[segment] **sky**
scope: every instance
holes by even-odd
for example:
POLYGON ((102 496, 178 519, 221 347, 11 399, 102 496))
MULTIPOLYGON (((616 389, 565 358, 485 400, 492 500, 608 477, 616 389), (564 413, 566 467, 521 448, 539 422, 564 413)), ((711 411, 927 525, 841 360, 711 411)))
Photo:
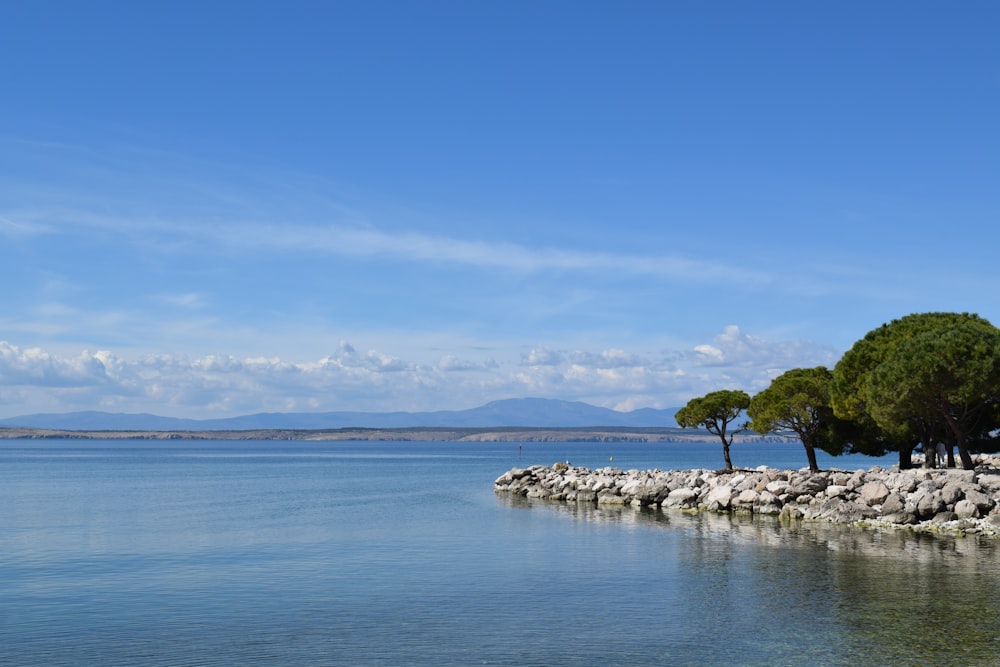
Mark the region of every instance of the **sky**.
POLYGON ((532 397, 578 400, 620 410, 676 407, 718 388, 759 391, 786 369, 834 364, 853 343, 881 324, 917 311, 974 312, 1000 325, 1000 224, 1000 5, 994 2, 562 1, 225 1, 7 0, 0 10, 0 417, 87 409, 209 419, 260 412, 415 411, 472 408, 497 399, 532 397))

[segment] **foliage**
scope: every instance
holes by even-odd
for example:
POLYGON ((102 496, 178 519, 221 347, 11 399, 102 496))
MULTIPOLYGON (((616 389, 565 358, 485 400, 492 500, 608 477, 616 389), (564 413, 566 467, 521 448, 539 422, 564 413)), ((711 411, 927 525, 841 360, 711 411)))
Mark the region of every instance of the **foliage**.
POLYGON ((849 424, 835 416, 830 402, 831 372, 823 366, 813 368, 789 370, 772 381, 769 387, 751 398, 748 410, 751 421, 749 425, 754 431, 765 433, 782 430, 790 430, 798 436, 806 451, 810 470, 819 471, 815 453, 817 448, 834 455, 843 453, 847 446, 846 432, 849 424))
POLYGON ((728 431, 729 425, 740 417, 743 411, 749 407, 750 397, 746 392, 737 390, 720 390, 708 394, 703 397, 691 399, 686 406, 676 413, 675 419, 680 427, 689 428, 705 427, 707 431, 720 437, 723 445, 724 458, 727 470, 733 470, 730 454, 730 448, 734 435, 744 429, 739 428, 732 432, 728 431))
MULTIPOLYGON (((942 420, 911 401, 899 400, 891 411, 894 416, 890 417, 886 403, 894 391, 887 378, 906 375, 903 358, 895 357, 900 349, 913 345, 910 340, 940 338, 943 333, 956 327, 972 327, 985 332, 997 330, 987 321, 974 314, 962 313, 933 312, 909 315, 893 321, 869 332, 850 349, 834 367, 830 401, 838 417, 854 421, 859 427, 859 434, 853 442, 854 450, 874 454, 894 450, 899 452, 901 469, 910 467, 911 452, 918 443, 923 443, 925 451, 933 451, 934 445, 947 437, 948 433, 942 420), (891 361, 890 365, 881 371, 881 381, 873 382, 872 378, 877 369, 891 361), (908 418, 902 418, 899 411, 909 409, 908 418), (875 419, 874 411, 879 411, 882 419, 875 419), (871 392, 880 391, 877 401, 871 392)), ((905 359, 919 363, 914 349, 905 353, 905 359)), ((934 383, 934 377, 923 376, 925 382, 934 383)), ((940 353, 943 349, 938 345, 934 353, 940 353)))
POLYGON ((930 438, 937 438, 955 445, 965 468, 971 469, 973 465, 969 451, 970 440, 980 438, 998 426, 995 409, 1000 399, 1000 330, 977 322, 962 322, 928 331, 902 341, 887 358, 867 375, 864 386, 868 412, 883 430, 895 432, 908 428, 921 428, 925 433, 925 450, 930 444, 930 438))

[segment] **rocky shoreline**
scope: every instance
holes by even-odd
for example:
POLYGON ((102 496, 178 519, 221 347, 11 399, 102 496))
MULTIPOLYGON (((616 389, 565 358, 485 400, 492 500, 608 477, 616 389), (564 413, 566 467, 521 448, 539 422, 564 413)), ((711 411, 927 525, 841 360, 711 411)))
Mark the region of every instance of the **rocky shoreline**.
POLYGON ((762 467, 750 470, 720 471, 703 470, 623 470, 616 468, 589 469, 561 463, 514 468, 494 481, 495 493, 571 503, 626 506, 664 511, 699 511, 776 516, 783 521, 810 521, 950 534, 1000 536, 1000 457, 979 457, 975 470, 917 468, 903 471, 878 467, 859 471, 832 470, 811 472, 807 469, 792 471, 762 467))

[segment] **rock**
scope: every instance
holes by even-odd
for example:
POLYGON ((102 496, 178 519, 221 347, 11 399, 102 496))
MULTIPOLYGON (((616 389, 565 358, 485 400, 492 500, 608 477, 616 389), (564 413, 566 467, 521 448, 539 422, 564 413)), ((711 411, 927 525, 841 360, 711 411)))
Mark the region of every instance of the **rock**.
POLYGON ((953 505, 965 496, 961 483, 956 481, 949 481, 942 486, 941 491, 941 496, 945 503, 949 505, 953 505))
POLYGON ((733 490, 727 486, 718 486, 709 492, 705 499, 706 508, 713 511, 724 510, 730 508, 733 490))
POLYGON ((955 505, 954 513, 961 519, 972 518, 978 518, 980 515, 979 510, 976 504, 966 499, 963 499, 958 501, 955 505))
POLYGON ((978 485, 987 492, 994 494, 1000 491, 1000 474, 979 474, 977 480, 978 485))
POLYGON ((550 467, 513 468, 494 480, 495 492, 561 502, 594 503, 611 506, 652 507, 777 515, 783 520, 811 520, 886 526, 905 525, 915 530, 1000 536, 1000 457, 979 457, 976 471, 931 469, 907 471, 885 470, 877 467, 867 471, 830 471, 814 473, 807 470, 781 471, 763 466, 755 470, 735 472, 700 470, 670 471, 623 470, 611 467, 589 470, 561 462, 550 467))
POLYGON ((853 502, 844 502, 839 510, 840 513, 837 522, 842 523, 852 523, 864 519, 870 519, 878 516, 878 512, 871 507, 864 504, 853 502))
POLYGON ((917 499, 916 504, 916 512, 918 516, 923 519, 930 519, 946 509, 946 505, 941 497, 939 491, 929 492, 924 491, 917 499))
POLYGON ((790 504, 782 507, 781 511, 778 518, 783 521, 798 520, 803 519, 803 511, 799 508, 790 504))
POLYGON ((667 496, 663 503, 665 506, 676 507, 691 507, 696 505, 699 494, 697 490, 686 488, 681 488, 670 492, 667 496))
POLYGON ((994 501, 985 493, 979 490, 973 489, 965 491, 965 499, 975 504, 981 515, 987 514, 995 505, 994 501))
POLYGON ((776 495, 766 490, 760 493, 757 500, 753 505, 754 513, 766 515, 778 514, 782 508, 782 503, 776 495))
POLYGON ((903 511, 890 514, 883 514, 883 520, 890 524, 909 525, 917 524, 919 520, 914 512, 909 512, 903 511))
POLYGON ((787 481, 781 480, 776 480, 770 482, 765 485, 765 490, 775 496, 779 496, 790 491, 792 487, 787 481))
POLYGON ((813 495, 824 490, 829 486, 829 482, 828 478, 820 474, 810 475, 803 483, 797 485, 801 493, 807 493, 813 495))
POLYGON ((896 475, 890 476, 890 480, 893 482, 890 487, 901 493, 911 493, 917 489, 918 481, 914 474, 908 473, 900 473, 896 475))
POLYGON ((858 490, 861 502, 871 507, 882 504, 889 495, 891 490, 881 481, 872 481, 864 484, 858 490))
POLYGON ((840 497, 844 495, 848 490, 847 486, 843 485, 835 484, 831 484, 826 488, 824 492, 826 496, 831 498, 840 497))
POLYGON ((905 505, 903 498, 896 492, 892 492, 882 501, 882 509, 883 515, 888 515, 904 511, 905 505))
POLYGON ((626 499, 622 496, 618 494, 610 492, 605 492, 603 493, 599 493, 597 499, 598 504, 615 505, 626 505, 626 499))

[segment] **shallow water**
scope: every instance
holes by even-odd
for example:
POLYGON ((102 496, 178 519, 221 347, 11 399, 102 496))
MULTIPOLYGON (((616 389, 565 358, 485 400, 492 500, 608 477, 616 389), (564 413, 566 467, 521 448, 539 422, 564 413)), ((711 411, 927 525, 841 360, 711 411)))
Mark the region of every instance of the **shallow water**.
MULTIPOLYGON (((540 502, 493 495, 492 481, 511 467, 565 460, 591 467, 655 468, 718 467, 722 452, 705 445, 524 443, 519 458, 517 443, 404 443, 5 441, 0 446, 0 660, 1 665, 733 665, 996 664, 994 647, 1000 638, 1000 579, 995 542, 808 525, 792 529, 773 521, 540 502)), ((800 467, 805 461, 800 448, 773 444, 733 449, 738 466, 800 467)), ((821 460, 822 466, 869 467, 875 460, 821 460)))

